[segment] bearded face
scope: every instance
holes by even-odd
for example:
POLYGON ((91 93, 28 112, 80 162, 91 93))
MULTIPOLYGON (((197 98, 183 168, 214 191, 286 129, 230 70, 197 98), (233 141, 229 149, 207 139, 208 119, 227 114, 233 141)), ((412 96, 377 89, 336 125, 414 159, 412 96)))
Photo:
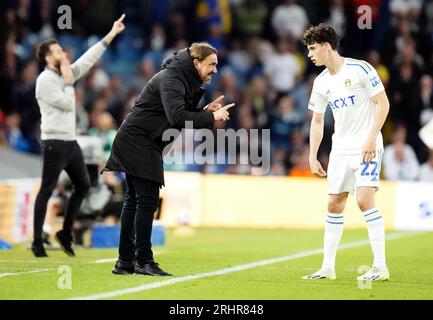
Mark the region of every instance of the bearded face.
POLYGON ((216 54, 212 54, 207 57, 201 61, 197 60, 199 59, 194 59, 194 64, 198 72, 203 83, 208 84, 211 82, 212 76, 213 75, 217 73, 217 67, 216 69, 217 63, 218 63, 216 54))

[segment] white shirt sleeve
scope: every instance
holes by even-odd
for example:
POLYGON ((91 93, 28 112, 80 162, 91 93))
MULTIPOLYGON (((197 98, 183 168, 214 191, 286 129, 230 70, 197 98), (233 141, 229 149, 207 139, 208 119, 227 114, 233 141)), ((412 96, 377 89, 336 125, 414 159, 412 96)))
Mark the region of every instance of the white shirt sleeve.
POLYGON ((76 61, 71 65, 72 72, 74 77, 74 81, 77 81, 89 71, 92 66, 96 63, 105 51, 108 46, 101 40, 94 45, 90 48, 76 61))
POLYGON ((368 91, 370 97, 373 97, 379 93, 383 91, 385 91, 385 89, 381 80, 375 69, 369 63, 365 62, 365 69, 367 72, 362 71, 363 78, 365 86, 368 91))
POLYGON ((313 85, 313 87, 309 102, 308 109, 309 109, 317 113, 325 113, 328 103, 327 98, 318 91, 316 81, 315 81, 313 85))

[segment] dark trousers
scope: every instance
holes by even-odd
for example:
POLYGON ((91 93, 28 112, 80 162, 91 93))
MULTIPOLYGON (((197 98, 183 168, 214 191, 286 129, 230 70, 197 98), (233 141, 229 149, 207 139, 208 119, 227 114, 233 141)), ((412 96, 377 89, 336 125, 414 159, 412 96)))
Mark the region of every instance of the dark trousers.
POLYGON ((152 181, 131 176, 126 173, 126 191, 121 216, 121 224, 119 250, 119 256, 120 260, 127 262, 131 261, 135 258, 138 262, 144 262, 153 260, 153 253, 151 249, 151 236, 154 214, 157 209, 159 201, 159 191, 160 185, 152 181))
POLYGON ((90 181, 81 149, 76 141, 48 140, 42 141, 43 155, 43 166, 41 187, 35 200, 34 221, 34 238, 35 242, 42 241, 42 231, 46 213, 48 201, 57 184, 59 176, 63 169, 69 176, 74 186, 74 191, 70 198, 65 211, 65 216, 63 226, 63 230, 68 234, 72 236, 72 228, 73 220, 79 211, 82 201, 86 195, 90 187, 90 181))

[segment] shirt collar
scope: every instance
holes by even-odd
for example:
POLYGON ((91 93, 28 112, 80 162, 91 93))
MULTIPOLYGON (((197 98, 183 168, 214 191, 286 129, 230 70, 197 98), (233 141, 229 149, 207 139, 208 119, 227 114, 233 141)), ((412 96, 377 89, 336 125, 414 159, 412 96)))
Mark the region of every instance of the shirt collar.
POLYGON ((56 73, 57 75, 61 75, 61 73, 57 70, 53 68, 46 66, 45 69, 48 70, 49 70, 56 73))

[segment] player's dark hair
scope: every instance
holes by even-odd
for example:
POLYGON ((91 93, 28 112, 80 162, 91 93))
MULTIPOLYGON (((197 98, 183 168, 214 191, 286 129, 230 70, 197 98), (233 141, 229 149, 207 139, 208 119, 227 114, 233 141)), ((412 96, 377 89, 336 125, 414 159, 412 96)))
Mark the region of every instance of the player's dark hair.
POLYGON ((206 42, 197 42, 192 44, 189 48, 189 52, 191 56, 193 59, 197 59, 200 61, 204 60, 207 57, 212 54, 218 54, 218 50, 206 42))
POLYGON ((58 41, 54 39, 48 39, 50 40, 46 40, 39 44, 39 45, 36 52, 36 56, 38 60, 40 67, 43 68, 46 66, 46 57, 50 52, 50 46, 54 44, 58 44, 58 41))
POLYGON ((331 46, 334 51, 338 48, 340 40, 335 30, 330 25, 323 23, 318 24, 320 25, 314 26, 310 26, 304 33, 302 38, 302 42, 306 47, 315 43, 322 44, 328 42, 331 46))

